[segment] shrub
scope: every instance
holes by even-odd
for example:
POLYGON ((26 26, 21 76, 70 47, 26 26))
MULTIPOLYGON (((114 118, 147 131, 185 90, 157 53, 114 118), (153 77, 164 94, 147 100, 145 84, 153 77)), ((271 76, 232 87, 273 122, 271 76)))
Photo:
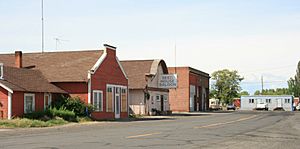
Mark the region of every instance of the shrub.
POLYGON ((24 118, 33 119, 40 119, 44 117, 45 116, 49 116, 49 111, 47 110, 43 111, 37 111, 30 113, 24 114, 23 118, 24 116, 24 118))
POLYGON ((49 108, 49 116, 53 118, 54 117, 59 117, 63 118, 63 119, 68 121, 72 121, 76 120, 76 116, 74 112, 72 111, 67 110, 65 107, 60 107, 62 108, 58 109, 54 107, 55 108, 49 108))
POLYGON ((63 108, 61 107, 65 108, 65 110, 73 111, 74 112, 76 116, 87 116, 87 113, 91 113, 93 109, 94 108, 90 105, 85 104, 79 97, 68 97, 62 96, 60 99, 56 100, 56 102, 52 105, 58 109, 63 108))
POLYGON ((0 123, 0 128, 20 128, 37 127, 47 127, 51 126, 67 124, 68 122, 62 119, 53 119, 45 122, 40 120, 33 120, 25 118, 21 119, 19 118, 15 118, 17 119, 9 120, 1 120, 0 123))

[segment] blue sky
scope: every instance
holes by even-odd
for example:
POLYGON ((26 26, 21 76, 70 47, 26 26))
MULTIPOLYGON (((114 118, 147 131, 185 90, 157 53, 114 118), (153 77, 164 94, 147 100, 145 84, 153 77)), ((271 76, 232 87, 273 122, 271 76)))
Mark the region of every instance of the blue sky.
MULTIPOLYGON (((63 40, 58 44, 57 50, 100 49, 104 42, 118 47, 118 58, 123 59, 154 59, 163 58, 169 66, 174 66, 175 62, 174 49, 176 42, 177 55, 176 60, 177 66, 190 66, 211 73, 217 70, 225 68, 238 70, 245 79, 242 85, 243 89, 253 92, 260 87, 260 76, 264 76, 266 88, 286 87, 286 80, 295 73, 297 63, 300 59, 300 1, 296 0, 190 0, 120 0, 116 1, 88 0, 44 0, 45 28, 45 51, 56 51, 55 37, 63 40)), ((8 1, 0 0, 0 53, 9 53, 19 49, 25 52, 34 52, 41 51, 41 15, 40 0, 12 0, 8 1)))

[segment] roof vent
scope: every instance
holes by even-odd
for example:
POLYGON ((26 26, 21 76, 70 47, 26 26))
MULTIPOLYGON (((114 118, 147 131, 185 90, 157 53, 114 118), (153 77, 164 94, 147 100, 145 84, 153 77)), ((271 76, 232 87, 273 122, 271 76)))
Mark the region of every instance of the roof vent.
POLYGON ((3 63, 0 63, 0 79, 3 79, 3 63))

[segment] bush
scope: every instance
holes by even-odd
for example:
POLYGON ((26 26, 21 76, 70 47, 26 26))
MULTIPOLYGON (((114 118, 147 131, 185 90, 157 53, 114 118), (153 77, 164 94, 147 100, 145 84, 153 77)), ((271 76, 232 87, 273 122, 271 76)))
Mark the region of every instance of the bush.
POLYGON ((70 121, 74 121, 76 120, 76 116, 74 112, 72 111, 66 110, 66 108, 62 107, 60 109, 56 109, 55 107, 53 108, 49 108, 49 116, 53 118, 54 117, 60 117, 64 119, 65 120, 70 121))
POLYGON ((9 120, 1 120, 0 123, 0 128, 20 128, 37 127, 47 127, 51 126, 67 124, 68 122, 62 119, 53 119, 45 122, 40 120, 33 120, 25 118, 21 119, 19 118, 15 118, 17 119, 9 120))
POLYGON ((24 114, 23 118, 24 116, 24 118, 33 119, 41 119, 45 117, 45 116, 49 116, 50 115, 49 110, 44 110, 46 111, 37 111, 30 113, 24 114))
POLYGON ((90 105, 85 104, 79 97, 68 97, 62 96, 61 98, 56 101, 56 102, 52 105, 58 109, 63 108, 61 107, 65 108, 65 110, 73 111, 74 112, 76 116, 85 116, 89 115, 86 113, 91 113, 93 109, 94 108, 90 105))

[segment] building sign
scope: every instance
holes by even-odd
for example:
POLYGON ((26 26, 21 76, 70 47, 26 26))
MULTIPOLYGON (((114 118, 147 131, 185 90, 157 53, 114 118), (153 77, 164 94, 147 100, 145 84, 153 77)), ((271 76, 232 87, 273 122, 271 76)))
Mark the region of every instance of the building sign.
POLYGON ((159 81, 159 88, 177 88, 177 74, 164 74, 160 76, 159 81))

